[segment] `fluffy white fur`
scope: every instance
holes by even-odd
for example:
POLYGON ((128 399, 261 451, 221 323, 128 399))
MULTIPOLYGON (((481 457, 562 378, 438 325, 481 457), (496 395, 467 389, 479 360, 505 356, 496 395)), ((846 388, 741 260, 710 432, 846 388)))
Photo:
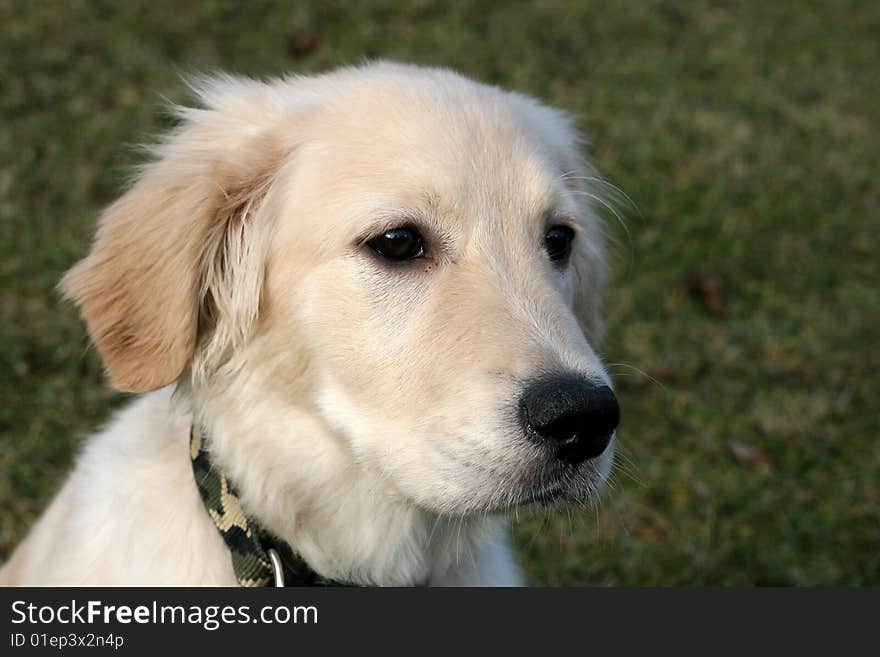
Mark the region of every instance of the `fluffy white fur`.
POLYGON ((87 442, 68 481, 0 573, 2 584, 131 584, 236 585, 229 554, 199 499, 188 459, 188 431, 194 417, 210 430, 212 458, 238 486, 245 510, 286 541, 323 576, 365 584, 518 585, 523 580, 507 542, 505 517, 539 493, 564 487, 567 498, 582 502, 595 494, 609 473, 612 448, 573 472, 559 473, 523 435, 514 411, 524 384, 534 376, 565 369, 607 384, 608 378, 592 345, 600 334, 598 299, 605 276, 601 233, 589 203, 593 174, 578 154, 578 141, 565 115, 521 95, 475 83, 448 71, 381 63, 315 76, 264 82, 220 76, 194 84, 202 107, 180 110, 182 125, 162 142, 129 191, 104 213, 92 252, 67 275, 61 287, 79 306, 116 388, 144 393, 87 442), (402 267, 383 265, 363 243, 368 237, 402 224, 416 225, 431 245, 424 260, 402 267), (570 266, 555 269, 541 247, 548 221, 563 221, 577 230, 570 266))

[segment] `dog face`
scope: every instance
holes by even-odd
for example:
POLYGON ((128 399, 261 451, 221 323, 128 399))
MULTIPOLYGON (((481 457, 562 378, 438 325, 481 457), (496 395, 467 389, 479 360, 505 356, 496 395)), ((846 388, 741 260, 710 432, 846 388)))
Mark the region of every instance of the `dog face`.
POLYGON ((590 342, 598 337, 598 295, 605 276, 601 234, 588 202, 590 173, 577 154, 577 141, 565 116, 522 96, 479 85, 447 72, 384 64, 312 78, 267 84, 222 79, 207 83, 200 92, 207 109, 185 111, 183 128, 169 138, 133 189, 106 212, 93 252, 66 277, 64 288, 80 305, 114 382, 123 389, 148 390, 187 374, 204 391, 259 368, 274 385, 270 395, 315 416, 341 442, 356 467, 374 472, 402 497, 419 507, 450 514, 496 511, 565 497, 583 501, 608 475, 618 411, 608 378, 590 342))

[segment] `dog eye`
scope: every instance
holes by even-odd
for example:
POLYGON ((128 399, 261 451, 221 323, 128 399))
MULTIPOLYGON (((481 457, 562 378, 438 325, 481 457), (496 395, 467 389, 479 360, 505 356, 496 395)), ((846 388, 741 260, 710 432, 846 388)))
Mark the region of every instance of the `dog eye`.
POLYGON ((545 248, 551 260, 558 263, 563 263, 567 261, 570 255, 572 246, 572 242, 575 236, 573 229, 564 225, 550 227, 545 235, 545 248))
POLYGON ((425 253, 425 247, 423 239, 418 232, 410 228, 394 228, 367 241, 366 244, 377 254, 391 261, 399 262, 423 257, 425 253))

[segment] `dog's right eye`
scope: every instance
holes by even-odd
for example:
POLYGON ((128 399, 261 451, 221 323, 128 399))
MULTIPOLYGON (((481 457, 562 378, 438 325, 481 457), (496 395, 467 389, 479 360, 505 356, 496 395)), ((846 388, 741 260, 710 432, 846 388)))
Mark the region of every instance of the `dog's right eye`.
POLYGON ((424 240, 418 232, 411 228, 402 227, 389 230, 367 241, 366 244, 377 254, 382 257, 395 262, 400 262, 423 257, 425 253, 425 247, 424 240))
POLYGON ((558 225, 550 228, 545 235, 545 248, 551 260, 559 266, 563 266, 568 260, 571 253, 572 245, 575 235, 573 229, 565 225, 558 225))

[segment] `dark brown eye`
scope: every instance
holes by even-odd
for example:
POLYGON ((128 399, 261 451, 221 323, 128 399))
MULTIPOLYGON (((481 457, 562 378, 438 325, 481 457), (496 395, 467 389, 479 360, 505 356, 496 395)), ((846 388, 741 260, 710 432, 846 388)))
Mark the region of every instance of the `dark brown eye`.
POLYGON ((545 248, 551 260, 557 263, 564 264, 568 259, 571 253, 572 243, 575 236, 574 230, 568 226, 562 225, 550 227, 545 235, 545 248))
POLYGON ((365 243, 377 254, 391 261, 399 262, 423 257, 425 253, 425 246, 422 237, 416 230, 409 228, 394 228, 369 240, 365 243))

